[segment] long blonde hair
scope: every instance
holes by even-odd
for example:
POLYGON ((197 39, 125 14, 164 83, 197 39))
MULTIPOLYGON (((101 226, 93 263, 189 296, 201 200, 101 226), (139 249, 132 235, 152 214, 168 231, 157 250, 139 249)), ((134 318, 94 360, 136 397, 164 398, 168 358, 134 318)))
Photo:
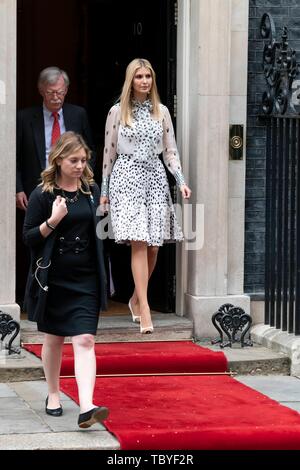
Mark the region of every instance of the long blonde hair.
MULTIPOLYGON (((58 159, 63 159, 71 155, 81 149, 84 149, 86 153, 87 161, 89 161, 91 157, 91 151, 84 140, 81 135, 72 131, 68 131, 61 135, 61 136, 51 150, 49 154, 49 167, 42 172, 41 176, 42 180, 41 184, 43 192, 48 192, 53 193, 55 189, 59 189, 57 180, 60 173, 60 167, 58 164, 58 159)), ((93 173, 88 164, 86 165, 81 176, 79 188, 84 194, 90 194, 89 187, 90 185, 94 184, 93 173)))
POLYGON ((125 80, 120 98, 121 116, 121 124, 125 126, 132 126, 133 121, 132 108, 133 108, 132 101, 132 84, 135 74, 138 69, 143 67, 148 68, 150 72, 152 77, 152 85, 149 97, 151 101, 152 105, 152 114, 153 118, 157 120, 161 119, 160 100, 157 88, 156 81, 156 75, 154 70, 152 66, 148 60, 139 58, 136 58, 129 63, 126 70, 125 80))

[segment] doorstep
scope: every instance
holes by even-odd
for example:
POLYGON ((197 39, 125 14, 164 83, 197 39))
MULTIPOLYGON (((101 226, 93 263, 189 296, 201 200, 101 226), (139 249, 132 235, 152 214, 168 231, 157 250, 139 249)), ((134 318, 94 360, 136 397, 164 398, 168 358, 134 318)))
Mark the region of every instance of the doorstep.
MULTIPOLYGON (((158 341, 176 341, 191 340, 193 337, 193 325, 192 321, 185 317, 181 317, 174 314, 152 313, 152 319, 154 326, 154 330, 153 334, 140 334, 139 329, 139 324, 132 322, 129 315, 100 316, 96 338, 96 343, 125 342, 158 341)), ((27 320, 21 320, 21 343, 42 343, 43 338, 43 334, 37 331, 36 324, 27 320)), ((70 342, 70 338, 66 338, 66 342, 70 342)))
MULTIPOLYGON (((174 314, 153 313, 154 333, 149 335, 143 335, 139 333, 138 324, 134 324, 127 315, 109 316, 100 317, 96 339, 97 343, 156 341, 178 341, 193 340, 193 331, 192 322, 185 317, 180 317, 174 314)), ((290 375, 291 361, 287 354, 273 350, 256 343, 251 347, 241 347, 239 343, 233 344, 233 347, 220 348, 218 344, 212 345, 208 340, 195 342, 201 346, 207 347, 215 351, 223 351, 228 361, 228 369, 235 374, 244 375, 290 375)), ((31 380, 40 380, 44 375, 40 359, 21 348, 21 355, 14 355, 0 361, 0 382, 15 382, 31 380)), ((43 343, 43 334, 38 332, 35 323, 25 320, 21 320, 21 343, 43 343)), ((71 338, 66 338, 67 343, 71 338)))

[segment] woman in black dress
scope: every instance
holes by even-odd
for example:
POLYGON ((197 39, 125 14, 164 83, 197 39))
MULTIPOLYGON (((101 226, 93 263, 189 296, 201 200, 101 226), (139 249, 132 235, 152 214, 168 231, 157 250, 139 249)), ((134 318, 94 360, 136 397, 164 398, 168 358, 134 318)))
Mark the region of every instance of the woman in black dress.
POLYGON ((29 320, 37 322, 38 330, 46 333, 42 350, 42 360, 48 387, 48 396, 46 400, 46 413, 53 416, 62 416, 62 409, 59 398, 59 383, 62 349, 65 335, 72 337, 75 362, 75 374, 79 393, 80 411, 78 425, 84 429, 97 422, 101 422, 109 415, 106 407, 93 405, 93 395, 96 373, 94 339, 97 329, 99 311, 106 308, 106 287, 101 240, 96 235, 97 218, 96 211, 99 199, 99 189, 93 180, 93 174, 87 163, 90 158, 91 153, 81 136, 72 132, 65 132, 51 150, 49 157, 49 166, 42 174, 42 182, 32 193, 29 202, 24 224, 24 241, 31 249, 31 266, 28 278, 25 302, 29 320))

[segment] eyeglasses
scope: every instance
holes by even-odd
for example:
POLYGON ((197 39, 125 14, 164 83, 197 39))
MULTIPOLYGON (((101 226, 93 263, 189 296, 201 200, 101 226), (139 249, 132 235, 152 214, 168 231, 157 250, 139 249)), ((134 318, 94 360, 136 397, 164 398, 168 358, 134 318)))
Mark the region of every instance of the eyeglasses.
POLYGON ((52 90, 54 91, 45 91, 46 96, 48 97, 52 97, 56 94, 57 96, 62 97, 66 94, 66 90, 60 90, 56 91, 52 90))

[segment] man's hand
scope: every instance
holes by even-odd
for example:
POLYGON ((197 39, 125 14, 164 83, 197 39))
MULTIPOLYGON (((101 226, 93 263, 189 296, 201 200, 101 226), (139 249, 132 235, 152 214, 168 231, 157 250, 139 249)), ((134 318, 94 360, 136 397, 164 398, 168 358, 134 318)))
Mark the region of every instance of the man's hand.
POLYGON ((18 209, 26 211, 28 204, 28 200, 26 195, 25 192, 19 192, 17 193, 16 194, 16 206, 18 209))

